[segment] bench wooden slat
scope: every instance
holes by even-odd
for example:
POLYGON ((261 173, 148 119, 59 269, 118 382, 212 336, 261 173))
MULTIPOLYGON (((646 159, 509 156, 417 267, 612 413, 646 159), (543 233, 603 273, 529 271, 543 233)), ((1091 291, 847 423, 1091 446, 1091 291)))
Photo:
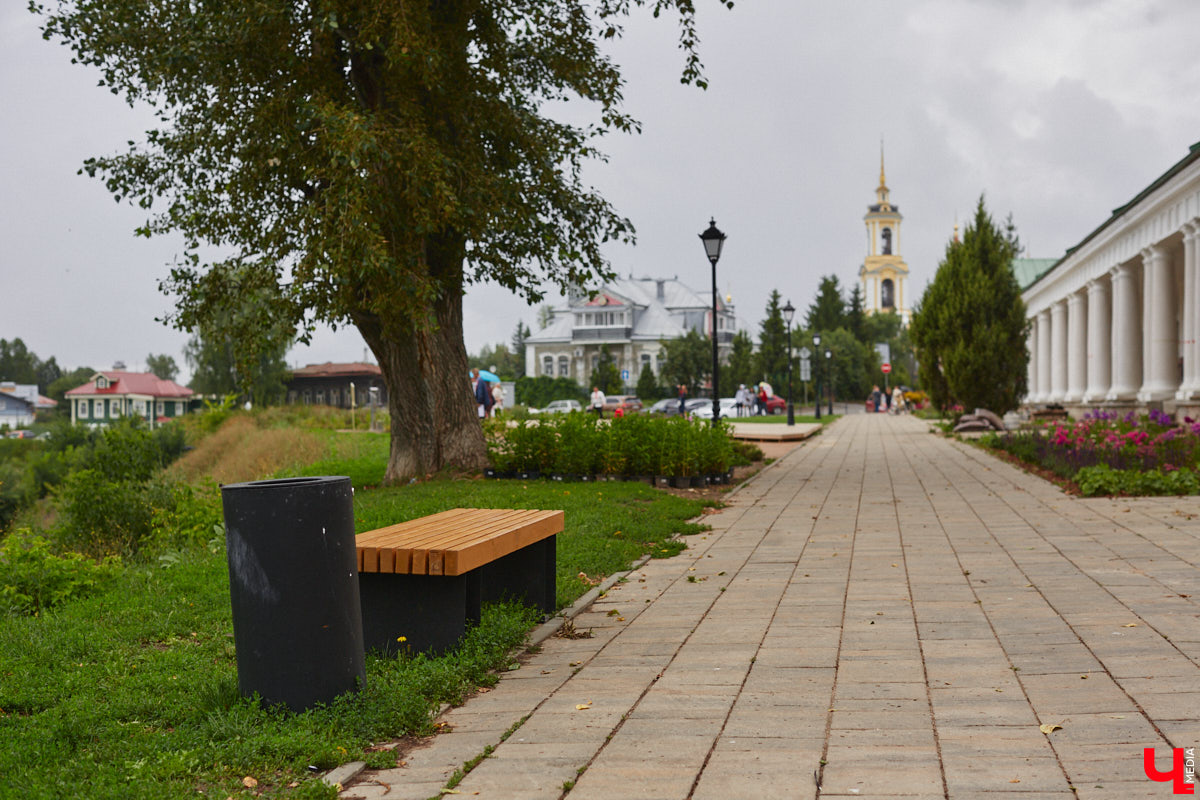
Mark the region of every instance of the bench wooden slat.
POLYGON ((563 530, 563 512, 522 509, 454 509, 427 517, 362 533, 357 538, 359 572, 383 572, 401 574, 461 575, 563 530))

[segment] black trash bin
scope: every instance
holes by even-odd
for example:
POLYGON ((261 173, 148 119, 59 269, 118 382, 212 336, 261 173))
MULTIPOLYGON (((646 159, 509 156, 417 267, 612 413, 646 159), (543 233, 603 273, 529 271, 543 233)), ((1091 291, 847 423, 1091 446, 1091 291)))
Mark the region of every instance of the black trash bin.
POLYGON ((360 688, 365 682, 364 652, 354 530, 351 480, 347 477, 307 477, 223 485, 222 489, 239 689, 243 697, 258 693, 266 704, 281 703, 298 712, 360 688))

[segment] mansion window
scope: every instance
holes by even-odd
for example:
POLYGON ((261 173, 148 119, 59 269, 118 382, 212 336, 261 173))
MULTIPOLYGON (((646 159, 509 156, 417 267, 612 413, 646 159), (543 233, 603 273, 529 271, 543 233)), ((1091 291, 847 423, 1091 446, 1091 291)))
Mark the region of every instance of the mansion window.
POLYGON ((89 400, 79 400, 78 403, 78 413, 79 417, 84 418, 88 417, 88 412, 89 400))
POLYGON ((642 353, 640 358, 641 364, 641 368, 643 371, 647 368, 653 369, 651 365, 651 355, 648 353, 642 353))
POLYGON ((605 327, 622 326, 626 325, 627 313, 623 312, 604 311, 606 312, 584 312, 576 315, 577 324, 583 327, 605 327))
POLYGON ((559 357, 558 361, 559 371, 559 377, 569 377, 570 369, 569 358, 564 355, 559 357))
POLYGON ((554 373, 554 360, 552 356, 547 355, 543 357, 543 366, 542 373, 546 376, 553 377, 554 373))

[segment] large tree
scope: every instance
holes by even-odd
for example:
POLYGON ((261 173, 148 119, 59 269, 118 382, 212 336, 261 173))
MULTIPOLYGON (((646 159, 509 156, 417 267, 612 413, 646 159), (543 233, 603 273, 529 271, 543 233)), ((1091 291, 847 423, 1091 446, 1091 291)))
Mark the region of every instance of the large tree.
POLYGON ((679 385, 687 385, 689 396, 696 397, 704 383, 712 376, 712 357, 711 338, 692 328, 683 337, 660 341, 663 363, 660 376, 662 380, 671 390, 669 396, 675 394, 679 385))
POLYGON ((817 295, 806 314, 805 325, 808 329, 822 332, 835 330, 846 326, 845 307, 838 278, 834 274, 822 278, 819 285, 817 295))
POLYGON ((1026 342, 1029 324, 1011 262, 1021 249, 1011 218, 1003 229, 994 223, 981 195, 973 222, 967 227, 961 242, 950 241, 933 280, 926 288, 912 319, 912 338, 920 365, 923 387, 929 391, 935 404, 944 409, 957 402, 969 411, 979 406, 1003 414, 1016 408, 1027 387, 1028 352, 1026 342))
POLYGON ((111 192, 148 210, 144 235, 181 231, 190 247, 162 288, 179 297, 172 323, 191 330, 212 313, 213 298, 228 294, 232 283, 281 286, 290 322, 304 341, 316 322, 356 325, 377 357, 387 385, 391 415, 391 452, 386 477, 390 482, 452 465, 471 467, 485 464, 484 442, 469 390, 462 330, 462 295, 467 284, 489 279, 538 303, 548 287, 593 283, 610 275, 600 248, 605 240, 632 241, 633 226, 581 180, 583 164, 600 155, 594 141, 607 131, 635 131, 638 124, 621 110, 622 78, 598 42, 617 36, 634 6, 679 15, 684 81, 703 85, 697 55, 693 0, 324 0, 320 2, 186 3, 175 0, 33 0, 33 8, 45 15, 45 36, 68 43, 78 60, 98 68, 111 91, 154 106, 163 124, 128 152, 85 162, 88 174, 102 174, 111 192), (595 104, 595 124, 571 124, 548 116, 558 101, 575 97, 595 104), (205 264, 203 243, 233 255, 205 264))
POLYGON ((774 390, 779 391, 783 389, 786 376, 788 354, 787 349, 787 325, 782 313, 781 296, 778 290, 773 290, 769 298, 765 311, 765 316, 760 325, 760 345, 758 355, 758 374, 771 383, 774 390))
POLYGON ((174 381, 178 375, 178 366, 173 357, 167 354, 156 355, 150 353, 146 358, 146 365, 148 370, 160 379, 174 381))

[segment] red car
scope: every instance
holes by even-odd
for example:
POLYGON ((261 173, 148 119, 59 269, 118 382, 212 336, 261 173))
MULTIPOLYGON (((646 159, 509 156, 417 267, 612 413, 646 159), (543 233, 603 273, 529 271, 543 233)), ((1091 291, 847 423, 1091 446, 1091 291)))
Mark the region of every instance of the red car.
POLYGON ((779 395, 772 395, 766 399, 766 413, 774 415, 782 414, 786 412, 787 403, 785 399, 779 395))

